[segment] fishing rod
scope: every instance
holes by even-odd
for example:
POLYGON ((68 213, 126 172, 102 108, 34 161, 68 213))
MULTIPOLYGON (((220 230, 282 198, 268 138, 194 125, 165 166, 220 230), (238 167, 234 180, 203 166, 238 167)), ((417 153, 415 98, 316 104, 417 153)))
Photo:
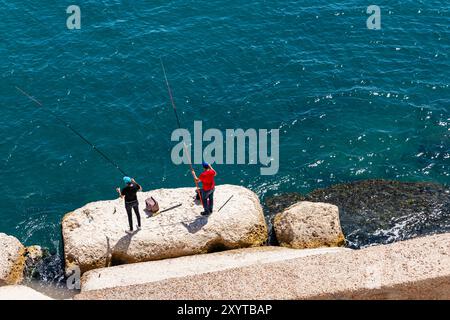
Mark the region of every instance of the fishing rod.
POLYGON ((175 205, 165 209, 161 211, 158 212, 161 213, 169 211, 179 207, 183 205, 181 203, 176 205, 175 205))
POLYGON ((227 201, 219 208, 218 212, 220 212, 220 210, 224 207, 225 207, 226 204, 230 201, 233 196, 232 194, 227 201))
MULTIPOLYGON (((121 168, 104 153, 100 150, 80 133, 72 127, 69 123, 65 121, 50 109, 48 109, 53 116, 60 122, 74 133, 90 146, 97 152, 106 160, 110 163, 125 176, 128 176, 121 168)), ((21 93, 31 100, 32 101, 41 107, 45 106, 38 100, 30 95, 26 92, 20 88, 16 86, 15 88, 21 93)))
MULTIPOLYGON (((168 80, 163 62, 162 58, 160 56, 160 60, 165 80, 172 107, 174 111, 177 123, 179 129, 181 129, 181 125, 179 119, 176 107, 174 101, 172 93, 168 80)), ((191 160, 190 155, 187 149, 186 143, 183 141, 185 152, 188 158, 188 161, 194 181, 196 186, 196 190, 199 196, 200 201, 203 207, 203 201, 200 190, 198 182, 196 178, 196 175, 192 165, 192 161, 191 160)))

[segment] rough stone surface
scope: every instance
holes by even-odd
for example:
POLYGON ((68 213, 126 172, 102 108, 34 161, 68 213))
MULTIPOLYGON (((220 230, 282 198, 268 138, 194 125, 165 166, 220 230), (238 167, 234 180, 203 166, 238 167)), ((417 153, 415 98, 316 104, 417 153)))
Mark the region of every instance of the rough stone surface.
POLYGON ((0 300, 51 300, 53 299, 31 288, 25 286, 19 285, 9 285, 7 286, 0 287, 0 300))
POLYGON ((295 204, 275 216, 274 223, 274 227, 277 239, 281 246, 299 249, 307 248, 328 247, 340 246, 344 245, 344 236, 341 229, 339 217, 339 210, 337 206, 325 203, 320 203, 303 201, 295 204))
POLYGON ((0 233, 0 286, 2 285, 15 284, 20 283, 23 279, 23 272, 25 264, 25 257, 24 259, 25 248, 20 242, 19 240, 12 236, 9 236, 3 233, 0 233))
MULTIPOLYGON (((267 228, 260 203, 256 194, 246 188, 230 185, 221 185, 216 187, 214 196, 215 206, 213 214, 208 217, 201 216, 202 207, 194 202, 195 189, 191 188, 161 189, 148 192, 138 192, 142 222, 142 230, 129 235, 124 232, 129 228, 123 200, 119 199, 91 203, 66 215, 63 219, 62 226, 66 267, 66 273, 70 273, 74 266, 78 266, 82 272, 107 266, 156 260, 223 250, 263 245, 267 238, 267 228), (143 211, 145 200, 151 195, 158 201, 161 211, 179 204, 183 204, 176 208, 153 216, 143 211), (233 194, 233 197, 221 211, 217 211, 233 194)), ((133 218, 136 224, 134 213, 133 218)))
POLYGON ((273 247, 265 246, 254 248, 238 249, 215 253, 190 256, 118 266, 93 270, 86 272, 81 279, 81 290, 85 291, 144 284, 172 278, 184 277, 189 276, 253 265, 281 261, 313 255, 328 253, 334 253, 352 249, 338 248, 328 248, 297 250, 279 247, 273 247))
POLYGON ((276 196, 266 198, 265 205, 265 211, 271 219, 277 214, 295 203, 302 201, 323 202, 337 205, 340 210, 340 223, 346 238, 346 246, 353 248, 360 248, 377 244, 386 244, 427 235, 450 232, 450 190, 449 186, 426 182, 407 182, 383 180, 362 180, 348 183, 338 184, 322 189, 317 189, 306 195, 295 193, 283 193, 276 196))
POLYGON ((359 250, 345 250, 334 253, 328 253, 259 264, 218 271, 167 279, 149 283, 82 292, 74 299, 222 299, 226 300, 241 299, 450 299, 450 233, 424 237, 386 245, 374 246, 359 250))

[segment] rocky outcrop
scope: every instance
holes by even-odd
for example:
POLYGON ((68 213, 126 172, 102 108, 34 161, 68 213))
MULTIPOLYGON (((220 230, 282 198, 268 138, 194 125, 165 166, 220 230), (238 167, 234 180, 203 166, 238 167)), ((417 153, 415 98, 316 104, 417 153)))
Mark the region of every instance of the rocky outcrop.
POLYGON ((15 284, 20 283, 23 279, 23 272, 25 264, 25 247, 21 244, 19 240, 12 236, 9 236, 3 233, 0 233, 0 286, 4 285, 15 284))
MULTIPOLYGON (((289 252, 282 259, 283 251, 276 259, 262 256, 257 250, 261 263, 256 258, 248 265, 239 265, 239 260, 233 268, 219 268, 220 262, 217 253, 191 257, 202 264, 206 263, 210 269, 196 268, 193 261, 174 259, 138 264, 131 270, 126 266, 89 272, 83 279, 82 292, 74 299, 175 299, 196 300, 219 299, 227 300, 280 299, 450 299, 450 233, 438 235, 423 237, 387 245, 380 245, 358 250, 352 250, 341 248, 324 248, 337 251, 311 255, 296 256, 289 252), (126 283, 126 270, 140 273, 144 280, 142 284, 133 274, 126 283), (175 266, 179 267, 177 277, 171 277, 169 273, 175 266), (168 272, 164 276, 161 262, 165 264, 168 272), (215 271, 211 266, 218 260, 215 271), (112 281, 113 287, 109 287, 107 281, 112 281), (156 275, 150 280, 153 270, 156 275), (85 287, 93 290, 83 291, 85 287)), ((228 257, 227 264, 233 264, 233 252, 222 252, 228 257)), ((291 250, 301 253, 309 250, 291 250)), ((250 255, 250 249, 242 249, 250 255)))
POLYGON ((26 256, 29 261, 30 259, 30 263, 35 263, 43 258, 44 254, 44 251, 41 246, 35 245, 34 245, 26 248, 26 256))
POLYGON ((129 234, 124 233, 128 228, 127 216, 125 212, 123 200, 119 199, 91 203, 66 215, 63 219, 62 224, 66 270, 68 274, 76 267, 80 268, 81 273, 92 269, 115 265, 163 259, 217 251, 262 245, 267 240, 267 228, 259 200, 255 193, 245 188, 231 185, 216 186, 214 197, 215 207, 213 214, 208 217, 201 216, 202 206, 193 202, 195 193, 194 188, 161 189, 138 194, 142 220, 142 230, 129 234), (182 205, 153 216, 143 212, 145 199, 152 195, 159 203, 161 211, 180 204, 182 205), (233 197, 221 211, 217 211, 233 194, 233 197))
POLYGON ((49 255, 48 250, 44 249, 41 246, 35 245, 26 248, 25 257, 25 265, 24 274, 25 278, 29 280, 34 279, 39 279, 39 271, 42 267, 43 262, 45 258, 49 255))
POLYGON ((339 217, 339 210, 337 206, 325 203, 316 203, 303 201, 295 204, 275 216, 274 221, 274 227, 277 239, 280 245, 286 247, 300 249, 307 248, 330 247, 340 246, 344 245, 345 240, 341 229, 339 217))
POLYGON ((346 245, 351 248, 359 248, 375 244, 385 244, 431 234, 450 232, 450 190, 448 186, 425 182, 407 182, 383 180, 362 180, 349 183, 338 184, 322 189, 317 189, 306 195, 295 193, 287 193, 267 198, 265 204, 266 213, 271 217, 300 201, 324 202, 339 206, 341 226, 346 237, 346 245))
POLYGON ((9 285, 7 286, 0 287, 0 300, 51 300, 53 299, 29 287, 24 286, 20 285, 9 285))

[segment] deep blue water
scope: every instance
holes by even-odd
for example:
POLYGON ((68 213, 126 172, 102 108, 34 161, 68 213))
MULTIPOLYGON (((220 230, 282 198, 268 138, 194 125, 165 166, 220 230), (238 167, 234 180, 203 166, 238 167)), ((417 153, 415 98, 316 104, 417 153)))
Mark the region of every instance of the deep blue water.
POLYGON ((164 59, 183 127, 192 128, 194 120, 203 120, 204 128, 280 129, 280 170, 276 176, 261 176, 256 165, 218 165, 217 183, 241 184, 254 190, 261 197, 286 191, 305 192, 332 184, 370 178, 382 178, 406 181, 431 181, 446 184, 450 183, 450 10, 448 1, 378 1, 381 11, 381 30, 368 30, 366 25, 368 1, 262 1, 68 1, 2 1, 0 5, 0 93, 1 101, 0 128, 0 231, 17 236, 23 242, 57 248, 60 243, 60 220, 64 214, 91 201, 115 198, 114 188, 122 182, 120 174, 77 137, 48 114, 51 109, 92 141, 148 189, 193 185, 187 166, 174 166, 169 155, 174 144, 169 138, 176 124, 169 102, 159 59, 164 59), (66 29, 66 7, 75 3, 81 7, 81 30, 66 29), (17 85, 45 104, 40 109, 15 90, 17 85))

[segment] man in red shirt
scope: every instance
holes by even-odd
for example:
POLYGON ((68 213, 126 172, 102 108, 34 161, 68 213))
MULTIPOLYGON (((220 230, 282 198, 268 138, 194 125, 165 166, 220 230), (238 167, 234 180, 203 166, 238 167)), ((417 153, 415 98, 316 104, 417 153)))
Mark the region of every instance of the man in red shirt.
POLYGON ((201 214, 204 215, 210 215, 213 210, 213 196, 215 188, 215 184, 214 177, 216 176, 216 172, 211 165, 205 162, 202 162, 202 167, 203 165, 204 170, 197 179, 197 175, 196 177, 194 170, 192 173, 196 181, 202 182, 202 188, 201 192, 204 210, 201 214))

